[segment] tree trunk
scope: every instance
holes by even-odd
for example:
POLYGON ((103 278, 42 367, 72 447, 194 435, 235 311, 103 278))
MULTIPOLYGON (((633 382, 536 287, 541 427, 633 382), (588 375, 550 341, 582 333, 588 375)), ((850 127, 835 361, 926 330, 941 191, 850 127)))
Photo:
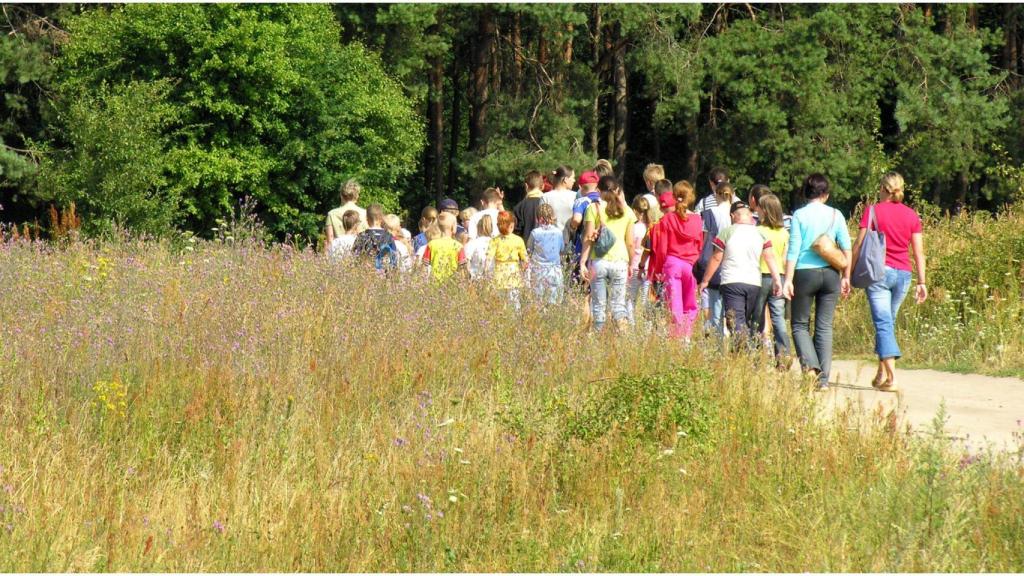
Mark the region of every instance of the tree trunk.
MULTIPOLYGON (((628 112, 627 89, 627 74, 625 60, 625 45, 620 44, 614 56, 615 114, 614 148, 613 155, 617 175, 621 179, 625 173, 625 160, 627 149, 627 134, 628 112)), ((621 34, 618 24, 616 26, 616 37, 621 34)))
POLYGON ((491 82, 490 89, 490 94, 498 95, 501 94, 501 89, 502 61, 498 49, 497 39, 500 34, 500 29, 496 28, 495 33, 495 40, 492 41, 490 58, 491 62, 490 78, 491 82))
POLYGON ((941 206, 942 200, 942 185, 940 180, 935 180, 932 185, 932 203, 936 206, 941 206))
MULTIPOLYGON (((606 106, 605 110, 606 124, 606 141, 605 157, 613 161, 613 157, 615 148, 615 102, 614 93, 609 93, 605 99, 606 106)), ((613 37, 615 33, 614 27, 609 26, 604 35, 604 52, 607 59, 608 70, 600 80, 599 84, 606 82, 613 83, 614 54, 613 49, 613 37)))
POLYGON ((521 13, 516 11, 513 21, 512 36, 513 56, 512 79, 515 98, 520 99, 522 88, 523 62, 522 49, 521 13))
POLYGON ((692 183, 696 184, 699 168, 699 145, 700 143, 698 123, 699 119, 699 111, 690 116, 687 121, 686 127, 687 160, 688 180, 692 183))
POLYGON ((958 189, 955 207, 957 210, 961 210, 967 205, 967 196, 970 184, 966 171, 961 171, 958 176, 958 189))
MULTIPOLYGON (((598 79, 597 86, 593 99, 591 113, 591 120, 589 138, 591 152, 595 157, 599 156, 598 148, 600 115, 601 71, 597 69, 594 73, 598 79)), ((600 4, 594 4, 592 8, 593 27, 592 42, 592 65, 596 65, 600 61, 601 31, 602 21, 600 4)))
POLYGON ((450 139, 448 159, 448 171, 447 186, 448 190, 455 190, 457 174, 456 166, 462 122, 462 116, 463 86, 460 60, 457 56, 452 62, 450 76, 452 84, 452 102, 450 128, 450 139))
POLYGON ((1004 7, 1004 24, 1006 28, 1003 55, 1003 68, 1009 72, 1010 76, 1008 80, 1013 87, 1019 84, 1018 48, 1019 44, 1018 35, 1018 19, 1016 6, 1012 4, 1006 4, 1004 7))
POLYGON ((563 50, 563 62, 566 66, 572 63, 573 55, 573 44, 574 24, 568 23, 566 33, 567 33, 566 40, 563 50))
POLYGON ((432 57, 432 63, 429 73, 428 113, 429 118, 428 139, 430 151, 428 155, 430 160, 428 164, 429 181, 431 185, 430 189, 439 203, 444 197, 443 158, 443 151, 444 129, 443 125, 444 107, 443 97, 444 79, 444 59, 442 54, 432 57))
POLYGON ((490 96, 489 91, 489 67, 495 31, 495 24, 493 11, 489 6, 481 10, 478 20, 478 27, 473 62, 473 99, 470 117, 470 125, 468 146, 470 151, 477 151, 482 144, 482 140, 486 123, 487 110, 490 96))

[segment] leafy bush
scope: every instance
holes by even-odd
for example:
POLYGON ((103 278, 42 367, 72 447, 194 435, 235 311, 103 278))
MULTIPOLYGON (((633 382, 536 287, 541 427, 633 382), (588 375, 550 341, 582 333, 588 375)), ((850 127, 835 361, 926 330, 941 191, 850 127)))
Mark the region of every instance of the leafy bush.
MULTIPOLYGON (((190 228, 205 233, 247 196, 254 198, 269 230, 280 238, 289 233, 313 238, 321 231, 324 212, 337 203, 340 184, 352 176, 363 180, 365 201, 378 201, 390 208, 397 207, 398 191, 390 187, 402 176, 412 172, 423 142, 421 125, 398 84, 384 73, 378 57, 357 45, 341 46, 340 32, 329 7, 321 5, 185 5, 154 4, 89 9, 70 23, 71 38, 57 64, 62 91, 96 97, 98 87, 140 81, 166 80, 170 89, 163 95, 176 123, 141 138, 169 137, 171 153, 162 166, 171 187, 182 191, 182 211, 190 228)), ((102 177, 114 167, 100 163, 80 169, 102 177)), ((70 125, 69 140, 74 147, 84 138, 70 125)), ((74 150, 81 163, 87 163, 90 156, 74 150)))
POLYGON ((168 81, 139 82, 115 86, 102 84, 87 92, 70 91, 61 96, 66 108, 62 116, 70 141, 69 150, 53 152, 44 159, 39 186, 49 196, 63 205, 74 203, 83 215, 85 231, 91 233, 107 233, 122 227, 155 234, 167 232, 174 224, 179 212, 180 190, 170 179, 168 169, 180 155, 169 150, 169 138, 162 133, 176 120, 178 111, 163 100, 171 87, 168 81))
POLYGON ((617 430, 626 437, 647 440, 663 440, 668 436, 677 434, 698 443, 708 438, 714 415, 714 407, 705 390, 712 376, 707 370, 681 369, 672 373, 647 376, 619 376, 613 385, 595 398, 587 400, 582 409, 570 417, 565 424, 564 436, 591 441, 617 430))

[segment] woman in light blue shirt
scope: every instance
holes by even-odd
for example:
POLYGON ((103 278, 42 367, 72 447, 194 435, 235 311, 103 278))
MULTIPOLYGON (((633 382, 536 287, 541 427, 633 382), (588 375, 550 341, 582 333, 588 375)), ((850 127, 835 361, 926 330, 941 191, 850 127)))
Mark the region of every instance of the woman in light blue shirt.
POLYGON ((814 173, 807 178, 801 190, 808 203, 793 214, 786 260, 786 280, 783 290, 785 297, 791 300, 791 334, 802 368, 817 373, 819 389, 827 389, 832 356, 833 327, 834 313, 840 295, 845 297, 850 293, 851 251, 852 246, 845 219, 840 211, 826 204, 829 197, 829 183, 825 175, 814 173), (846 267, 841 271, 837 271, 812 249, 812 244, 823 234, 829 235, 846 256, 846 267), (810 330, 811 304, 815 307, 813 339, 810 330))

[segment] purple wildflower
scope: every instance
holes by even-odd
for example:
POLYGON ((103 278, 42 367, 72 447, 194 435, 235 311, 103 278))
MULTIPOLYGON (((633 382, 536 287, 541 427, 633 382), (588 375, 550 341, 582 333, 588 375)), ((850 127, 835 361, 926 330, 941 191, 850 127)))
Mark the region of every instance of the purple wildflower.
POLYGON ((407 445, 407 441, 404 438, 400 437, 396 437, 393 441, 393 445, 397 447, 403 447, 407 445))
POLYGON ((429 510, 432 508, 432 501, 430 497, 422 493, 417 493, 417 497, 423 507, 429 510))
POLYGON ((212 525, 212 528, 219 533, 222 534, 225 532, 226 528, 224 524, 218 519, 215 519, 212 525))

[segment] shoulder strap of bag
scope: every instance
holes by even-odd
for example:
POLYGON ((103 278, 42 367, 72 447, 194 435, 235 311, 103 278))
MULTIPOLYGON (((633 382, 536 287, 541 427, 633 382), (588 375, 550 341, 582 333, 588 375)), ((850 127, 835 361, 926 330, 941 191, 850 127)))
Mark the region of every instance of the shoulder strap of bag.
POLYGON ((875 205, 871 205, 870 209, 869 218, 869 229, 876 231, 878 231, 878 225, 877 218, 875 210, 875 205))

